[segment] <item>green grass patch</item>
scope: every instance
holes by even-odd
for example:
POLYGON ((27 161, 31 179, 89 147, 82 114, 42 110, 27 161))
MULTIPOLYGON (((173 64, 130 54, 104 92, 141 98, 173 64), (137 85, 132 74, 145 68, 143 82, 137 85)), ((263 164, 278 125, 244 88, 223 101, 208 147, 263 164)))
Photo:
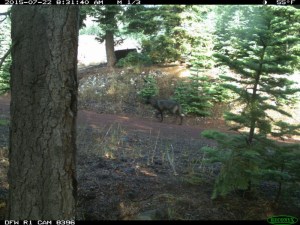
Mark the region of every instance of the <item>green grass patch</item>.
POLYGON ((0 119, 0 126, 5 126, 9 124, 9 120, 5 119, 0 119))

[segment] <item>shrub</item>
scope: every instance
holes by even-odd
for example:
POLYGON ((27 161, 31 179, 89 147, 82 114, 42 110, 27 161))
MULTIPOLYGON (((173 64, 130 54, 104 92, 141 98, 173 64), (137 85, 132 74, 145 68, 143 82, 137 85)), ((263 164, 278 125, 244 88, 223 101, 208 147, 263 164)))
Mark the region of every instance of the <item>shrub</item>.
POLYGON ((208 82, 208 77, 202 76, 195 76, 189 77, 188 82, 179 82, 175 90, 175 94, 174 98, 181 103, 184 113, 200 116, 208 116, 210 113, 210 109, 213 105, 211 102, 212 98, 210 92, 210 88, 211 86, 209 80, 208 82))
POLYGON ((121 67, 130 67, 136 70, 136 72, 140 72, 140 69, 145 66, 151 66, 152 64, 150 57, 142 53, 132 52, 131 52, 124 58, 120 59, 116 65, 116 66, 121 67))
POLYGON ((158 64, 160 63, 173 62, 181 59, 181 50, 177 47, 177 43, 172 39, 164 35, 158 35, 160 36, 153 37, 148 40, 144 40, 142 43, 143 52, 149 55, 153 63, 157 63, 158 64))
POLYGON ((120 59, 118 63, 117 62, 117 66, 124 67, 128 67, 137 65, 144 66, 150 66, 152 65, 152 61, 151 61, 150 57, 142 53, 132 52, 131 52, 124 58, 120 59))
POLYGON ((144 87, 138 92, 138 94, 142 99, 146 99, 150 97, 156 96, 158 93, 158 87, 156 79, 152 75, 148 75, 145 79, 144 87))

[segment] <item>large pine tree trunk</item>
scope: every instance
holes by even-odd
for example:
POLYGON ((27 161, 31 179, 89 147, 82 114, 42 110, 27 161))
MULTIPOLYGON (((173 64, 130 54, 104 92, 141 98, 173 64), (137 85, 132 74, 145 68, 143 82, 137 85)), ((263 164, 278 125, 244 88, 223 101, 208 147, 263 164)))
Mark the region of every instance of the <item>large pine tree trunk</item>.
POLYGON ((111 67, 110 68, 114 67, 114 66, 116 62, 116 58, 114 50, 114 35, 112 31, 106 31, 105 40, 106 51, 107 57, 107 67, 111 67))
POLYGON ((78 34, 78 7, 70 6, 36 6, 32 7, 22 6, 12 6, 12 39, 13 45, 12 52, 11 97, 11 119, 10 142, 10 152, 9 156, 10 164, 8 176, 9 184, 8 217, 12 219, 45 219, 49 220, 60 219, 75 219, 76 185, 75 158, 76 152, 76 126, 77 100, 77 56, 78 34))

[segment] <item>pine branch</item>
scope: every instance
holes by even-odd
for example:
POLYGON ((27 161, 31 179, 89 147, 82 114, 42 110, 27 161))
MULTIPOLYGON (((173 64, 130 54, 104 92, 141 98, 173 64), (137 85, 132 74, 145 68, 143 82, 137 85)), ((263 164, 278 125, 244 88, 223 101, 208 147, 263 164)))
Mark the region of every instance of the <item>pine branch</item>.
POLYGON ((5 12, 1 13, 0 12, 0 16, 4 16, 4 19, 0 20, 0 24, 1 23, 6 20, 6 18, 10 15, 10 11, 5 12))
POLYGON ((0 62, 0 70, 5 60, 9 55, 11 51, 12 47, 11 49, 11 46, 1 59, 0 62))

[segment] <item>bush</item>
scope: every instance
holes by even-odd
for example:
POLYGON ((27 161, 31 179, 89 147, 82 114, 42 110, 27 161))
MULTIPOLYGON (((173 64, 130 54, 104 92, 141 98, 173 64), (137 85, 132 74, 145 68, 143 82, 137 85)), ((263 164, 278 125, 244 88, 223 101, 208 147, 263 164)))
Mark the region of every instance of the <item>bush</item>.
POLYGON ((220 173, 216 180, 212 197, 213 199, 219 196, 225 196, 235 190, 249 190, 257 187, 263 181, 269 181, 277 183, 278 188, 274 193, 274 200, 277 202, 282 192, 283 186, 290 187, 298 183, 298 185, 294 186, 299 188, 300 175, 299 159, 300 161, 299 144, 279 143, 269 139, 260 135, 255 135, 255 141, 249 144, 243 135, 239 135, 227 134, 211 130, 207 130, 202 132, 202 136, 214 140, 218 142, 218 147, 203 147, 202 149, 208 157, 208 162, 213 163, 218 162, 222 165, 220 173))
POLYGON ((151 66, 152 64, 150 57, 142 53, 132 52, 131 52, 124 58, 120 59, 116 65, 116 66, 121 67, 130 67, 136 70, 136 72, 140 72, 140 69, 145 66, 151 66))
POLYGON ((192 75, 187 81, 183 82, 179 82, 175 90, 175 99, 181 103, 184 112, 188 114, 199 116, 209 116, 214 113, 211 112, 215 105, 221 105, 224 103, 229 102, 232 98, 229 91, 221 86, 221 82, 216 79, 212 79, 208 76, 204 76, 192 75))
POLYGON ((156 96, 158 93, 158 87, 156 79, 152 75, 148 75, 145 79, 145 83, 143 88, 138 92, 138 94, 141 98, 145 100, 146 99, 150 97, 156 96))
POLYGON ((157 63, 158 64, 160 63, 173 62, 181 59, 181 49, 179 48, 178 47, 176 42, 172 39, 164 35, 160 35, 151 38, 148 40, 144 40, 142 43, 143 52, 147 54, 151 59, 153 63, 157 63))
POLYGON ((183 110, 185 113, 199 116, 208 116, 210 113, 210 109, 213 105, 211 102, 212 99, 210 91, 211 84, 208 80, 208 77, 202 76, 203 77, 197 76, 191 76, 187 82, 179 82, 175 90, 175 99, 179 102, 181 103, 183 110))
POLYGON ((260 164, 262 163, 261 156, 259 149, 263 147, 259 142, 250 147, 242 135, 232 135, 223 133, 216 131, 211 130, 207 130, 201 133, 206 138, 215 140, 219 143, 217 147, 203 147, 202 149, 208 157, 207 162, 212 163, 221 163, 221 170, 215 182, 214 191, 213 189, 212 200, 220 196, 225 196, 234 190, 248 190, 251 186, 249 185, 257 184, 259 183, 260 173, 260 164))

